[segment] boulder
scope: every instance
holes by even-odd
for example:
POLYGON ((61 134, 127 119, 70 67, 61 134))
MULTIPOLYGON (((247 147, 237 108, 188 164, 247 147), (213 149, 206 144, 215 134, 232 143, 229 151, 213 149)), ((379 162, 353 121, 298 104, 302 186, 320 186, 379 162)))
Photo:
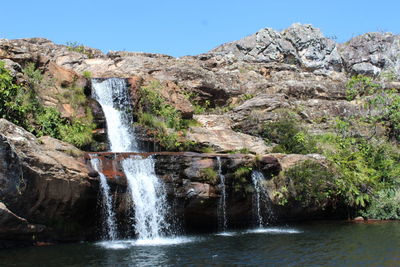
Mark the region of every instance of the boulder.
POLYGON ((261 138, 234 131, 230 126, 232 123, 228 116, 220 115, 197 115, 193 117, 202 125, 200 126, 190 127, 190 130, 187 135, 187 138, 196 142, 204 146, 211 146, 215 152, 225 152, 243 150, 247 150, 253 153, 260 154, 264 154, 272 149, 264 144, 266 143, 261 138))
POLYGON ((97 182, 88 178, 88 170, 83 162, 82 152, 73 146, 50 137, 44 137, 37 139, 30 133, 19 127, 3 119, 0 119, 0 162, 5 163, 0 170, 1 185, 0 189, 1 195, 0 199, 12 213, 22 217, 32 224, 44 225, 46 230, 40 233, 42 238, 50 237, 54 240, 63 240, 67 239, 80 240, 95 234, 95 219, 97 192, 97 182))

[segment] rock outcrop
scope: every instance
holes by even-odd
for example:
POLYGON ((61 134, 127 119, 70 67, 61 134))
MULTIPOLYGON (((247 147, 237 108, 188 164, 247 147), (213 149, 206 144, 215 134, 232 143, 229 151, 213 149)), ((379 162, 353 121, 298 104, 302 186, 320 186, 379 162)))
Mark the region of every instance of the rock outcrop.
MULTIPOLYGON (((11 223, 15 222, 15 229, 21 229, 24 234, 22 241, 34 242, 36 238, 45 239, 49 237, 54 240, 77 240, 94 235, 96 221, 93 216, 96 209, 97 194, 96 183, 90 180, 88 176, 88 171, 82 159, 82 152, 71 145, 49 137, 36 138, 32 134, 17 126, 3 119, 0 119, 0 157, 2 164, 0 171, 0 199, 4 216, 0 222, 0 229, 9 229, 11 223)), ((10 238, 8 230, 1 230, 0 239, 10 238)))
MULTIPOLYGON (((191 118, 193 114, 193 106, 186 97, 187 93, 197 94, 196 102, 200 104, 209 103, 209 108, 225 107, 222 112, 233 123, 225 128, 223 132, 238 136, 243 133, 258 136, 260 125, 267 121, 276 120, 281 110, 286 109, 298 113, 303 118, 302 123, 317 132, 324 132, 332 126, 323 119, 327 116, 356 117, 366 113, 362 103, 345 102, 346 82, 351 75, 361 74, 373 76, 387 75, 396 80, 400 76, 399 36, 388 33, 370 33, 355 37, 343 44, 338 44, 333 40, 324 36, 320 30, 309 25, 294 24, 281 32, 268 28, 262 29, 256 33, 239 40, 224 44, 204 54, 179 58, 156 54, 125 52, 111 52, 104 54, 97 50, 86 47, 79 53, 67 46, 54 44, 48 40, 38 38, 14 40, 0 40, 0 59, 7 61, 7 66, 17 74, 22 65, 29 61, 35 61, 62 85, 70 83, 75 74, 89 73, 94 77, 116 77, 129 78, 132 85, 132 94, 139 87, 147 84, 152 81, 159 81, 162 87, 161 94, 186 118, 191 118)), ((66 102, 55 100, 52 93, 42 97, 48 105, 55 105, 67 117, 74 113, 85 114, 84 110, 76 111, 66 102)), ((209 135, 209 128, 192 128, 193 133, 188 135, 191 140, 203 143, 203 136, 209 135)), ((231 149, 220 145, 226 142, 226 136, 221 134, 219 139, 216 135, 207 143, 218 151, 231 149)), ((247 150, 260 152, 253 147, 260 147, 258 138, 253 138, 252 144, 245 142, 247 150)), ((54 92, 62 95, 64 88, 58 86, 54 92)), ((399 88, 393 81, 390 85, 382 84, 384 87, 399 88)), ((219 114, 217 109, 205 111, 209 114, 219 114)))

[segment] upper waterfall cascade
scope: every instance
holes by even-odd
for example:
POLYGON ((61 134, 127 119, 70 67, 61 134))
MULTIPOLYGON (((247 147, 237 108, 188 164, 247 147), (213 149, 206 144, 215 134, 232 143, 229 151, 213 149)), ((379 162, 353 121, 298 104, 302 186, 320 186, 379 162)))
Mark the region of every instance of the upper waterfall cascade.
POLYGON ((106 120, 108 137, 110 144, 110 150, 113 152, 139 152, 137 143, 132 125, 133 124, 132 115, 128 113, 131 108, 131 101, 129 96, 125 79, 113 78, 107 79, 92 79, 93 92, 92 97, 99 102, 103 110, 106 120))

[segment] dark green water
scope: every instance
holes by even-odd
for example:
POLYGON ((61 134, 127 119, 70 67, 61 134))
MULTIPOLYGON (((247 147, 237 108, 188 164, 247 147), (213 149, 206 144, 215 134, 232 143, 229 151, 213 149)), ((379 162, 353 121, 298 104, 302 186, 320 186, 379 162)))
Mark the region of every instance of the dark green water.
POLYGON ((392 222, 373 224, 337 223, 319 223, 321 222, 281 227, 272 227, 260 232, 249 232, 244 231, 232 232, 230 236, 208 235, 189 236, 172 240, 163 240, 170 245, 141 245, 133 240, 114 243, 89 243, 73 244, 5 250, 0 251, 0 266, 150 266, 400 266, 400 222, 392 222))

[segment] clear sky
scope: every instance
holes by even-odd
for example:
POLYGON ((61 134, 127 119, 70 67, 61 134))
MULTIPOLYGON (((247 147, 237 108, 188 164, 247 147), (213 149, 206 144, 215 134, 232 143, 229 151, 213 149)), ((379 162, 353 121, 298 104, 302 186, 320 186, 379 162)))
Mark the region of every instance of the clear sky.
POLYGON ((345 0, 328 1, 320 0, 261 0, 257 1, 219 0, 114 0, 110 1, 60 0, 8 0, 1 3, 1 15, 0 38, 44 37, 60 44, 75 41, 91 47, 99 48, 105 52, 112 50, 122 50, 168 54, 174 56, 194 55, 205 52, 223 43, 239 39, 266 27, 282 30, 296 22, 309 23, 321 29, 325 36, 336 37, 338 42, 345 42, 353 36, 372 31, 388 31, 396 34, 400 34, 400 0, 359 1, 345 0))

